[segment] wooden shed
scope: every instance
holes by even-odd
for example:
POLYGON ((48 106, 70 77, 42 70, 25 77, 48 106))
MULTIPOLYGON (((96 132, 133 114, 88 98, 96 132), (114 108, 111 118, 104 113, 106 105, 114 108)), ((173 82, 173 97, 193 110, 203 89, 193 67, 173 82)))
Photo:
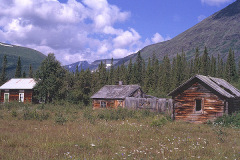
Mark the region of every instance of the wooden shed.
POLYGON ((167 95, 172 96, 173 102, 173 118, 177 120, 182 120, 194 122, 205 122, 209 120, 213 120, 217 117, 221 116, 224 114, 230 114, 236 111, 240 111, 240 91, 223 79, 207 76, 199 75, 195 75, 170 93, 167 95))
POLYGON ((91 98, 93 101, 93 108, 116 108, 120 106, 123 107, 125 107, 125 98, 128 97, 132 97, 141 98, 145 95, 144 94, 140 86, 138 85, 123 85, 119 84, 121 85, 106 85, 100 89, 97 93, 94 94, 91 98))
POLYGON ((1 103, 8 102, 14 102, 12 101, 21 102, 30 102, 30 103, 34 101, 33 98, 33 88, 35 87, 36 83, 36 81, 32 78, 14 78, 8 81, 0 87, 1 94, 0 101, 1 103))

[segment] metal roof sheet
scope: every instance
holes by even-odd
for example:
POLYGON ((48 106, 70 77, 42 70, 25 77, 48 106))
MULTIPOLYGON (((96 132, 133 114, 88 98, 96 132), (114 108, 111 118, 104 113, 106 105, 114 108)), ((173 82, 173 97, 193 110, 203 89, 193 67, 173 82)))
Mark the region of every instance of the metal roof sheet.
POLYGON ((1 86, 0 89, 33 89, 36 84, 36 81, 32 78, 13 78, 11 79, 1 86))
POLYGON ((106 85, 103 87, 90 98, 95 99, 124 99, 129 96, 138 89, 141 87, 138 85, 106 85))

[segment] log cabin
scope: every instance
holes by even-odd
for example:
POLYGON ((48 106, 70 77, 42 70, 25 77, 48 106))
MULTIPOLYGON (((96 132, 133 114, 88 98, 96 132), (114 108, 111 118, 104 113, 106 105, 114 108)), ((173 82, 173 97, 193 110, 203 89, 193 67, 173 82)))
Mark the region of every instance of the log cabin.
POLYGON ((30 102, 30 103, 34 102, 33 95, 33 90, 36 84, 36 81, 32 78, 12 78, 0 87, 1 95, 0 99, 0 103, 13 102, 13 101, 18 102, 30 102))
POLYGON ((173 102, 173 109, 172 113, 173 119, 177 120, 181 120, 199 123, 208 122, 206 121, 211 120, 211 121, 224 114, 232 114, 232 113, 240 110, 240 91, 223 79, 200 75, 195 75, 184 83, 168 94, 168 96, 172 96, 173 102))
POLYGON ((93 100, 93 107, 94 109, 99 108, 110 108, 125 107, 125 101, 126 97, 144 98, 144 94, 140 86, 138 85, 122 85, 120 81, 119 84, 120 85, 106 85, 103 87, 90 98, 93 100))

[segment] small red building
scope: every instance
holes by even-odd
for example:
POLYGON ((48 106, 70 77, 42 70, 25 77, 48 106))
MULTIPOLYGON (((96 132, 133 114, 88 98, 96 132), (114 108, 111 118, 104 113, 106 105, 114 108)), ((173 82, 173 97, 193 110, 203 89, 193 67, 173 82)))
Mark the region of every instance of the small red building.
POLYGON ((33 101, 33 89, 36 85, 36 81, 32 78, 14 78, 8 81, 0 87, 1 96, 0 97, 0 101, 1 103, 8 102, 13 102, 11 101, 20 102, 28 102, 32 103, 33 101))
POLYGON ((93 101, 93 108, 116 108, 120 106, 123 107, 125 107, 125 101, 126 97, 132 97, 139 98, 143 98, 145 95, 139 85, 123 85, 122 86, 121 81, 119 85, 106 85, 100 89, 97 93, 94 94, 91 98, 93 101))

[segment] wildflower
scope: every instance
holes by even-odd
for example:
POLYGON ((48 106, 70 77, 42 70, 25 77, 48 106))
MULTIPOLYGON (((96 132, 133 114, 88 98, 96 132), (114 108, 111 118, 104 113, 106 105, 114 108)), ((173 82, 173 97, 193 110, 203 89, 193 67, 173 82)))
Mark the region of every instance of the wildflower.
POLYGON ((93 147, 97 146, 96 145, 92 143, 90 145, 93 147))

